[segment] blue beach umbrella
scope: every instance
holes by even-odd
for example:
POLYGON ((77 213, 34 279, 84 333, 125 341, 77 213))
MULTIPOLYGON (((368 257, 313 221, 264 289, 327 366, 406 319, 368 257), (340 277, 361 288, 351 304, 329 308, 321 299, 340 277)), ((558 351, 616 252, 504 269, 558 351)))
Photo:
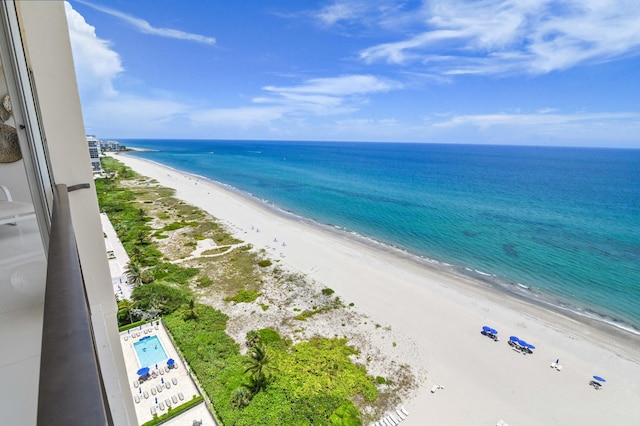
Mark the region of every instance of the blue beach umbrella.
POLYGON ((496 329, 490 328, 490 331, 489 332, 495 335, 496 334, 498 334, 498 331, 496 329))
POLYGON ((518 337, 514 336, 510 336, 510 341, 517 342, 519 342, 520 341, 518 337))
POLYGON ((137 372, 138 375, 143 376, 147 375, 149 373, 149 369, 148 367, 144 367, 140 369, 137 372))
POLYGON ((529 344, 526 346, 530 349, 534 349, 537 347, 533 346, 535 345, 529 344))
POLYGON ((594 374, 593 378, 598 381, 601 382, 605 382, 607 381, 603 378, 599 376, 595 376, 594 374))
POLYGON ((483 331, 487 332, 491 332, 489 331, 493 330, 489 327, 485 325, 485 326, 482 327, 483 331))
POLYGON ((167 361, 167 365, 170 366, 174 365, 175 361, 171 358, 167 361))

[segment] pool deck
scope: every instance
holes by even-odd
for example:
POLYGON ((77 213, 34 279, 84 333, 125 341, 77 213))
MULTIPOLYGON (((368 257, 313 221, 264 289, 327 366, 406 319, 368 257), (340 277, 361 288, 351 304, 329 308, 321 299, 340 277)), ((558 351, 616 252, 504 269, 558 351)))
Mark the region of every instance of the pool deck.
MULTIPOLYGON (((164 326, 154 321, 153 326, 148 324, 120 333, 123 352, 127 371, 128 379, 135 405, 138 424, 142 424, 153 419, 153 411, 159 416, 165 414, 169 405, 174 407, 184 403, 201 394, 190 375, 187 367, 174 346, 164 326), (152 377, 139 385, 137 372, 141 367, 133 344, 144 337, 156 335, 158 337, 168 357, 174 359, 176 368, 166 369, 167 364, 166 360, 158 364, 158 369, 150 365, 152 377)), ((177 426, 192 426, 194 421, 202 421, 202 426, 218 426, 213 417, 204 404, 201 403, 163 424, 177 426)))

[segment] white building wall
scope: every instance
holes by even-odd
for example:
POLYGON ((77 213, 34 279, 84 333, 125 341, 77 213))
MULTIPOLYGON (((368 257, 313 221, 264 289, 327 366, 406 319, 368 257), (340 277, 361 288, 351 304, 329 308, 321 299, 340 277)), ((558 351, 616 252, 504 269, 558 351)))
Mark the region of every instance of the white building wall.
POLYGON ((117 326, 117 307, 114 297, 105 251, 99 212, 88 151, 63 2, 47 0, 43 1, 21 1, 15 3, 21 18, 21 29, 37 93, 53 178, 55 183, 63 183, 69 186, 84 183, 90 184, 91 188, 74 191, 69 194, 71 212, 85 284, 88 294, 98 354, 112 415, 116 425, 132 425, 137 424, 122 353, 117 326))

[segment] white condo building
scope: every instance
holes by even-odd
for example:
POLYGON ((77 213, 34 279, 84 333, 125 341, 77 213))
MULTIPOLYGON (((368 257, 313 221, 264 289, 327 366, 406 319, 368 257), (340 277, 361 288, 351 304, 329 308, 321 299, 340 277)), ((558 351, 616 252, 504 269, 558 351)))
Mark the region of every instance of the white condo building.
POLYGON ((93 173, 100 173, 101 171, 100 159, 101 149, 101 143, 99 139, 92 135, 87 135, 86 137, 89 151, 90 159, 91 166, 93 173))

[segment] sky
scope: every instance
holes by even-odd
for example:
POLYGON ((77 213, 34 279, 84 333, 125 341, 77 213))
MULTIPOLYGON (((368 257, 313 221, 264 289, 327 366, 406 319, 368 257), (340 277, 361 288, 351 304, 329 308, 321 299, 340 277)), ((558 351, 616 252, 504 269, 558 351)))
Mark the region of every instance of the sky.
POLYGON ((69 0, 65 5, 86 131, 101 138, 365 141, 623 147, 640 148, 640 2, 636 0, 338 0, 317 1, 277 0, 208 1, 158 0, 69 0))

